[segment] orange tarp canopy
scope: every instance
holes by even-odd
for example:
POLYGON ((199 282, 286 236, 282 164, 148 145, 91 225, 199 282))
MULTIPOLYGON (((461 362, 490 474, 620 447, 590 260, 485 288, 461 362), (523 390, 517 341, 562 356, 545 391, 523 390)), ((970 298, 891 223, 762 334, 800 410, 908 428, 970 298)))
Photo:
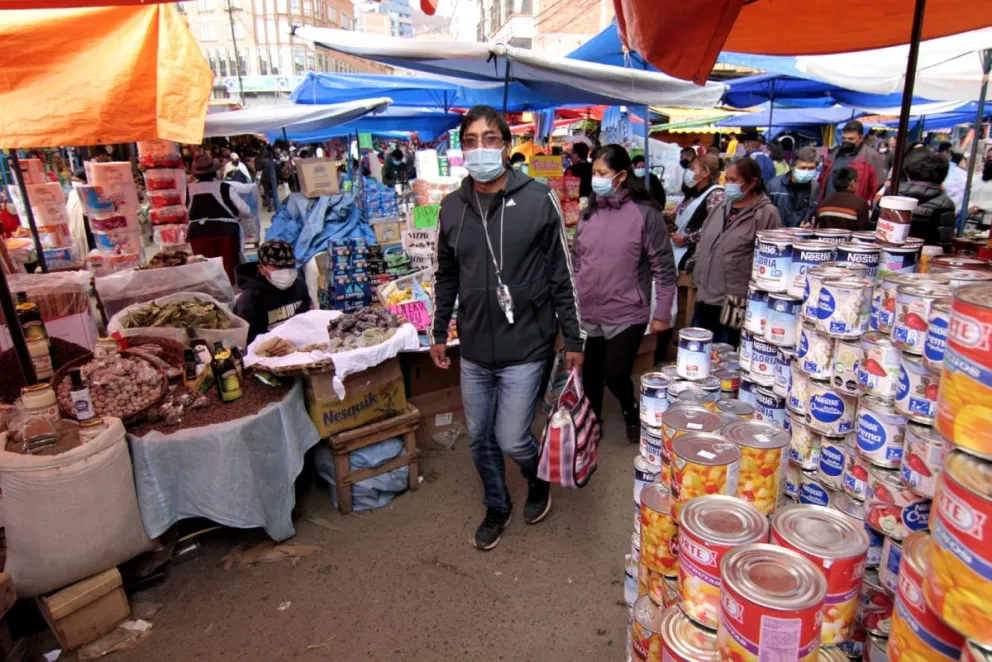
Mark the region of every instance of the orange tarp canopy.
MULTIPOLYGON (((666 74, 703 84, 710 72, 720 51, 727 51, 768 55, 817 55, 857 51, 901 45, 909 42, 914 9, 914 0, 875 0, 847 5, 834 0, 699 0, 614 0, 620 32, 628 46, 666 74)), ((926 40, 992 26, 992 0, 927 0, 922 39, 926 40)))
POLYGON ((0 131, 0 148, 20 148, 121 143, 160 138, 195 144, 202 141, 205 115, 213 80, 213 73, 174 3, 77 9, 8 11, 0 13, 0 131))

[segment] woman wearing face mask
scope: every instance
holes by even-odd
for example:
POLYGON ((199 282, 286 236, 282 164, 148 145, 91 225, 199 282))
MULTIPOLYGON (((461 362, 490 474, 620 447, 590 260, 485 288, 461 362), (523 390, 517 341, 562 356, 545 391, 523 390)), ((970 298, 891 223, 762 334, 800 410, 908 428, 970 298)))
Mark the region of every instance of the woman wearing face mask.
POLYGON ((675 210, 675 233, 672 237, 676 265, 680 271, 684 271, 689 260, 694 255, 695 245, 699 238, 699 231, 710 212, 725 201, 726 197, 722 186, 718 184, 720 164, 717 157, 708 154, 695 160, 686 171, 683 180, 683 191, 685 197, 675 210))
POLYGON ((620 145, 607 145, 597 152, 593 160, 592 196, 578 226, 573 246, 573 265, 583 327, 587 334, 583 380, 585 391, 597 416, 602 412, 604 384, 620 402, 627 429, 628 442, 639 440, 639 413, 631 376, 634 361, 648 323, 652 333, 661 333, 671 327, 677 274, 667 228, 659 208, 635 178, 628 153, 620 145), (654 288, 652 313, 652 283, 654 288))
POLYGON ((727 202, 713 210, 706 219, 701 230, 692 273, 697 287, 696 304, 693 325, 713 330, 715 342, 739 343, 741 324, 751 270, 756 232, 781 227, 781 222, 778 210, 768 197, 758 163, 745 156, 727 169, 725 191, 727 202))
POLYGON ((969 208, 969 216, 976 217, 980 220, 981 226, 987 227, 992 219, 992 150, 987 155, 980 175, 976 174, 972 187, 969 208))
POLYGON ((398 148, 391 152, 382 170, 382 181, 384 186, 392 187, 398 184, 406 184, 409 180, 409 174, 406 166, 403 152, 398 148))
POLYGON ((248 343, 258 335, 267 332, 297 314, 311 310, 311 301, 305 281, 298 272, 292 246, 285 241, 271 240, 260 244, 258 251, 258 262, 243 263, 236 268, 237 285, 242 290, 234 305, 233 312, 249 323, 248 343))
POLYGON ((791 170, 770 180, 768 184, 769 195, 779 212, 784 227, 795 227, 807 224, 811 221, 819 199, 819 185, 816 179, 817 156, 814 150, 807 147, 797 151, 793 159, 793 166, 791 170))
POLYGON ((652 200, 657 204, 660 209, 664 210, 666 203, 666 193, 658 177, 649 171, 648 171, 644 155, 636 155, 631 161, 635 180, 648 192, 652 200))

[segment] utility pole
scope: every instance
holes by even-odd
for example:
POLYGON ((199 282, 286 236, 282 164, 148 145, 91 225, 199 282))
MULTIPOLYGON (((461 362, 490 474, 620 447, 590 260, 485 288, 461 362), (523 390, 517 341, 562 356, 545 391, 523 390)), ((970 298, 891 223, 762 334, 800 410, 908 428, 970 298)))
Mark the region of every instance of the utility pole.
POLYGON ((239 101, 243 107, 245 104, 242 75, 241 73, 240 60, 235 30, 234 10, 233 0, 227 0, 227 11, 229 15, 230 28, 235 60, 235 68, 238 81, 239 101))

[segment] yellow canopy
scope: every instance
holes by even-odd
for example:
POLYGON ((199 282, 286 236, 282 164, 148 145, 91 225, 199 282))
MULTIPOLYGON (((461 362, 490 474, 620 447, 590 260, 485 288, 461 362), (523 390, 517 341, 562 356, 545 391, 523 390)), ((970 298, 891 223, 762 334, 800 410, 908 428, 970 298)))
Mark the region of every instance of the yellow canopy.
POLYGON ((120 143, 159 138, 194 144, 202 141, 205 115, 213 79, 213 74, 175 4, 48 10, 0 11, 0 130, 0 148, 21 148, 120 143))

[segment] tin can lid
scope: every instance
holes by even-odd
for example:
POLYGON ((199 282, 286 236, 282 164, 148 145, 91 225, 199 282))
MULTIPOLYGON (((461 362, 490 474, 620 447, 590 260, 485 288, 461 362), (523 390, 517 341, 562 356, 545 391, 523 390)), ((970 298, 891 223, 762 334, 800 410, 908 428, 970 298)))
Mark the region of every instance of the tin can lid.
POLYGON ((856 274, 855 270, 849 267, 841 267, 823 265, 807 270, 807 277, 823 279, 833 277, 854 277, 856 274))
POLYGON ((772 529, 792 546, 819 558, 826 559, 837 559, 857 557, 867 552, 869 545, 869 539, 863 527, 857 526, 838 512, 826 507, 801 504, 780 509, 773 514, 771 520, 772 529))
POLYGON ((658 467, 653 465, 642 455, 638 454, 634 460, 634 468, 642 472, 653 474, 657 473, 658 467))
MULTIPOLYGON (((679 457, 700 465, 719 466, 730 464, 739 460, 740 452, 737 446, 721 435, 704 432, 691 432, 678 437, 673 441, 673 452, 679 457)), ((718 421, 723 425, 718 415, 708 412, 718 421)))
POLYGON ((678 404, 664 413, 662 420, 663 426, 691 432, 712 432, 718 430, 722 424, 718 416, 713 412, 698 406, 678 404))
POLYGON ((744 598, 765 607, 783 611, 797 611, 823 604, 827 588, 825 575, 813 562, 795 551, 778 546, 761 543, 753 543, 736 547, 728 552, 721 561, 721 578, 744 598))
POLYGON ((905 295, 917 297, 934 299, 951 296, 952 291, 949 286, 936 283, 923 283, 921 284, 902 284, 897 287, 897 292, 905 295))
POLYGON ((839 248, 849 252, 876 253, 880 250, 878 246, 872 243, 868 243, 856 241, 849 242, 840 243, 839 248))
MULTIPOLYGON (((756 409, 750 404, 737 399, 725 399, 723 400, 718 400, 715 404, 716 409, 720 412, 733 414, 739 417, 753 415, 756 409)), ((782 429, 775 428, 780 431, 782 429)))
POLYGON ((653 482, 642 489, 640 498, 642 506, 646 507, 653 511, 668 514, 670 506, 670 491, 665 485, 659 482, 653 482))
POLYGON ((982 271, 966 269, 958 269, 941 273, 940 275, 946 277, 951 283, 978 282, 983 282, 992 281, 992 271, 982 271))
POLYGON ((680 330, 679 337, 706 342, 707 341, 712 341, 714 335, 712 331, 701 327, 688 327, 680 330))
POLYGON ((794 249, 811 250, 833 250, 835 247, 835 243, 812 239, 805 239, 794 242, 794 249))
POLYGON ((873 285, 872 281, 865 279, 854 277, 855 278, 842 277, 840 278, 828 278, 824 279, 823 284, 824 287, 837 287, 854 289, 856 288, 863 289, 872 287, 873 285))
POLYGON ((675 654, 676 659, 692 660, 696 662, 717 662, 720 658, 717 647, 716 633, 694 624, 681 610, 677 605, 672 605, 663 611, 660 627, 660 632, 666 646, 670 647, 675 654))
POLYGON ((725 368, 716 372, 714 376, 719 380, 723 380, 725 379, 729 380, 736 379, 740 377, 740 373, 738 370, 734 370, 725 368))
POLYGON ((649 596, 645 594, 636 600, 633 609, 633 616, 635 621, 643 628, 653 633, 659 633, 660 629, 662 610, 652 602, 649 596))
POLYGON ((783 428, 763 421, 753 420, 746 420, 727 425, 721 433, 728 439, 741 446, 759 449, 771 449, 780 448, 790 444, 790 435, 783 428))
POLYGON ((684 389, 678 394, 676 402, 685 403, 692 405, 701 405, 706 404, 712 401, 712 396, 700 388, 694 388, 690 389, 684 389))
POLYGON ((865 394, 859 396, 859 410, 867 410, 899 417, 904 422, 904 418, 897 414, 892 402, 881 397, 865 394))
POLYGON ((951 310, 952 304, 951 299, 939 299, 932 304, 931 310, 934 311, 934 310, 949 314, 951 310))
POLYGON ((966 285, 959 288, 954 291, 954 298, 968 304, 983 308, 992 308, 992 287, 986 284, 979 283, 979 284, 966 285))
POLYGON ((677 378, 677 365, 673 364, 661 366, 661 373, 671 378, 677 378))
POLYGON ((905 432, 907 444, 912 443, 911 439, 924 442, 931 445, 943 446, 947 445, 945 439, 931 427, 911 421, 908 424, 905 432))
POLYGON ((37 384, 21 387, 21 393, 24 394, 37 393, 46 390, 51 390, 50 384, 46 383, 37 384))
POLYGON ((668 376, 661 372, 651 372, 643 375, 642 374, 641 381, 642 386, 647 386, 653 388, 667 388, 671 382, 671 380, 668 376))
POLYGON ((866 568, 864 572, 862 583, 876 590, 885 590, 881 582, 877 568, 866 568))
POLYGON ((724 425, 725 426, 730 423, 738 421, 743 419, 739 416, 733 413, 725 411, 718 411, 717 413, 720 417, 724 425))
POLYGON ((821 645, 818 655, 818 662, 849 662, 847 655, 838 646, 821 645))
POLYGON ((945 457, 944 464, 944 472, 965 488, 986 500, 992 500, 992 461, 984 460, 959 450, 954 450, 945 457))
POLYGON ((923 575, 929 567, 930 563, 928 549, 930 538, 930 534, 926 531, 915 531, 905 538, 902 544, 902 563, 908 563, 918 575, 923 575))
POLYGON ((679 514, 679 523, 681 528, 710 543, 720 545, 737 545, 768 540, 768 518, 748 503, 731 496, 721 495, 706 495, 693 498, 684 503, 679 514))
POLYGON ((711 375, 696 381, 694 383, 707 392, 715 392, 720 390, 721 386, 721 382, 719 378, 714 375, 711 375))
POLYGON ((866 275, 868 271, 868 266, 864 264, 839 260, 835 260, 821 263, 821 266, 826 267, 846 270, 852 272, 853 277, 862 277, 866 275))
POLYGON ((729 361, 721 364, 721 368, 725 371, 740 372, 741 367, 738 361, 734 360, 735 361, 729 361))
POLYGON ((990 261, 986 259, 974 256, 958 255, 942 255, 931 258, 931 265, 950 268, 963 268, 967 269, 982 268, 988 268, 990 265, 990 261))
POLYGON ((919 279, 915 278, 918 274, 910 274, 899 272, 893 272, 884 276, 882 280, 883 284, 903 284, 912 283, 919 279))
POLYGON ((855 499, 846 493, 839 492, 830 500, 830 506, 834 508, 848 516, 858 520, 864 521, 865 513, 865 507, 863 503, 855 499))
POLYGON ((678 381, 673 381, 669 384, 668 391, 669 396, 677 396, 687 390, 696 390, 701 391, 702 387, 693 382, 685 380, 680 380, 678 381))
POLYGON ((840 228, 816 228, 815 232, 817 236, 829 236, 833 237, 846 236, 850 236, 851 232, 840 228))

